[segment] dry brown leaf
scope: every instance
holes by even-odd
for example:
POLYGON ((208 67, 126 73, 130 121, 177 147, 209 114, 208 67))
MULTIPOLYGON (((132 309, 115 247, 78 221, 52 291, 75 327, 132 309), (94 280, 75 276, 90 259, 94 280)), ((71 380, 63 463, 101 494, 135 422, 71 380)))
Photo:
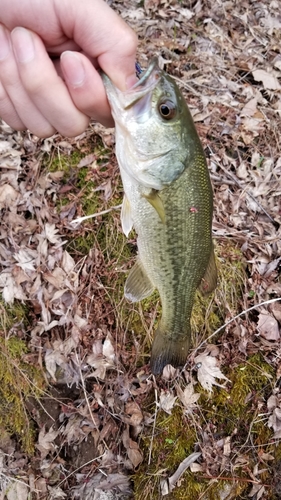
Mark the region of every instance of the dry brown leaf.
POLYGON ((159 408, 164 410, 166 413, 171 414, 171 410, 173 409, 177 396, 174 396, 172 392, 171 391, 167 391, 161 390, 159 401, 159 408))
POLYGON ((58 229, 56 229, 55 224, 46 223, 42 234, 50 243, 55 244, 60 243, 61 240, 59 235, 56 233, 58 233, 58 229))
POLYGON ((7 498, 7 500, 27 500, 29 497, 29 489, 27 485, 22 481, 16 480, 9 484, 5 492, 5 498, 7 498))
POLYGON ((265 488, 263 485, 259 484, 253 484, 252 488, 248 495, 251 498, 255 496, 255 499, 258 500, 262 498, 265 492, 265 488))
POLYGON ((254 116, 257 110, 257 102, 258 100, 256 96, 249 101, 247 102, 241 111, 240 116, 246 116, 250 117, 254 116))
POLYGON ((270 311, 278 322, 281 324, 281 300, 280 302, 276 302, 271 304, 270 307, 270 311))
POLYGON ((263 83, 263 85, 266 89, 273 90, 279 90, 281 89, 281 85, 279 84, 278 80, 274 74, 270 73, 267 71, 261 69, 257 69, 252 72, 253 76, 255 80, 263 83))
POLYGON ((45 426, 40 430, 38 438, 38 443, 36 446, 39 450, 41 453, 41 458, 43 459, 47 456, 49 452, 55 450, 55 445, 54 441, 60 432, 52 427, 48 430, 50 431, 46 431, 45 426))
POLYGON ((48 486, 48 500, 56 500, 62 498, 66 498, 67 496, 67 494, 58 486, 56 487, 48 486))
POLYGON ((257 328, 261 336, 268 340, 276 341, 280 339, 280 331, 278 323, 276 319, 271 315, 267 313, 261 313, 260 312, 258 321, 257 328))
POLYGON ((143 460, 143 455, 137 443, 130 438, 129 431, 129 426, 127 426, 123 433, 122 438, 123 444, 127 451, 128 457, 132 464, 135 469, 143 460))
POLYGON ((184 392, 178 385, 177 388, 177 394, 180 400, 183 404, 185 409, 185 413, 192 411, 192 409, 197 406, 196 405, 195 403, 199 400, 200 396, 200 394, 199 393, 195 393, 194 390, 193 383, 191 382, 185 387, 184 392))
POLYGON ((0 209, 2 209, 9 206, 12 202, 16 200, 18 193, 11 185, 7 184, 4 184, 0 186, 0 209))
POLYGON ((161 492, 163 496, 167 495, 168 494, 172 491, 173 491, 184 472, 201 456, 201 452, 194 452, 184 459, 180 464, 177 469, 175 473, 166 480, 161 481, 161 492))
POLYGON ((281 437, 281 399, 280 402, 277 396, 273 394, 269 398, 267 402, 267 406, 269 411, 271 414, 268 420, 268 424, 269 428, 273 428, 274 432, 274 438, 276 439, 280 439, 281 437))
POLYGON ((103 355, 112 363, 114 363, 115 359, 115 352, 114 347, 111 340, 110 336, 108 335, 105 340, 103 344, 102 351, 103 355))
POLYGON ((125 407, 125 414, 123 418, 124 422, 134 427, 138 426, 142 423, 143 419, 143 414, 141 410, 139 405, 135 402, 131 401, 133 402, 128 402, 125 407))
POLYGON ((209 355, 207 351, 195 357, 195 361, 197 368, 197 376, 199 381, 204 389, 209 390, 207 391, 212 392, 212 386, 215 385, 221 387, 225 387, 218 383, 215 378, 222 379, 230 382, 230 380, 222 373, 217 365, 218 361, 215 357, 209 355))

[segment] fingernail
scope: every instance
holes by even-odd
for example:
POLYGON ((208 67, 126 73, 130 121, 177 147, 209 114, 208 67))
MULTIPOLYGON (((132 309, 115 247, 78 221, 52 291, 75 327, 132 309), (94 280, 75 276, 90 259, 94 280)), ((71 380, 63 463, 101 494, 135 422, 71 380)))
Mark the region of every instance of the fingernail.
POLYGON ((27 29, 21 27, 17 27, 12 31, 11 35, 14 52, 17 59, 19 63, 25 63, 29 62, 33 60, 35 54, 33 40, 31 34, 27 29))
POLYGON ((9 39, 7 35, 6 29, 1 25, 0 26, 0 60, 2 60, 6 59, 10 52, 10 43, 9 39))
POLYGON ((70 51, 65 51, 61 56, 61 60, 62 64, 61 65, 64 76, 68 83, 74 87, 79 87, 84 83, 85 79, 85 70, 82 62, 78 54, 74 52, 70 51))
POLYGON ((128 77, 127 76, 126 83, 126 89, 128 90, 139 81, 135 74, 133 74, 128 77))

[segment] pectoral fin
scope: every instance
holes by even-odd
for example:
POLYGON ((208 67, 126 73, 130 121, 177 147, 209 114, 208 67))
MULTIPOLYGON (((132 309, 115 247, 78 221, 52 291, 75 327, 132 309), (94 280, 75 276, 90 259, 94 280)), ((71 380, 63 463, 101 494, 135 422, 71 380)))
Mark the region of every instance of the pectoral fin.
POLYGON ((153 284, 152 284, 147 275, 139 258, 138 258, 135 264, 131 270, 125 284, 125 296, 129 301, 133 302, 137 302, 149 296, 153 292, 154 288, 153 284))
POLYGON ((150 194, 145 194, 143 195, 151 205, 156 211, 161 219, 162 223, 165 223, 165 219, 166 219, 165 215, 165 211, 162 199, 159 195, 157 190, 152 190, 150 194))
POLYGON ((125 234, 127 238, 129 234, 133 227, 133 223, 132 219, 130 203, 129 203, 128 199, 124 193, 124 196, 121 211, 121 221, 122 227, 124 234, 125 234))
POLYGON ((206 295, 212 292, 215 288, 217 284, 217 271, 214 252, 213 247, 212 249, 208 266, 204 276, 201 281, 199 288, 199 292, 200 291, 202 295, 206 295))

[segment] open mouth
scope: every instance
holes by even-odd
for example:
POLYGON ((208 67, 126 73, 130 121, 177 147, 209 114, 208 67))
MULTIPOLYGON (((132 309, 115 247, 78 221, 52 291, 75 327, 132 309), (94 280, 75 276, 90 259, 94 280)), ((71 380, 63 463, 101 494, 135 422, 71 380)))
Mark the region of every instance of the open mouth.
POLYGON ((155 79, 159 79, 160 74, 160 70, 158 64, 158 59, 157 57, 153 57, 148 67, 144 73, 141 76, 138 82, 134 83, 136 84, 129 90, 134 90, 145 85, 148 81, 150 77, 153 73, 155 70, 155 74, 158 74, 158 77, 155 79))
POLYGON ((151 93, 157 85, 161 75, 161 71, 158 65, 158 58, 154 57, 150 63, 147 69, 136 84, 124 94, 126 102, 124 108, 127 110, 133 106, 140 101, 144 102, 140 104, 140 108, 146 107, 149 100, 150 102, 151 93))

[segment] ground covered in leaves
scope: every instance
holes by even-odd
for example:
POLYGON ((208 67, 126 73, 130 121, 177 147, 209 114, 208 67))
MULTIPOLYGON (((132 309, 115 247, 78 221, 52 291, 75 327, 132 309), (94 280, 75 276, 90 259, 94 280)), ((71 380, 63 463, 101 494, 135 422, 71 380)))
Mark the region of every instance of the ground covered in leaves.
POLYGON ((161 65, 175 78, 185 95, 203 143, 214 188, 215 208, 213 229, 219 272, 219 287, 208 301, 197 298, 193 316, 194 345, 183 371, 165 369, 163 377, 157 381, 151 376, 148 366, 152 336, 160 314, 160 306, 157 294, 133 307, 123 299, 123 288, 127 272, 134 262, 137 247, 134 235, 127 241, 121 232, 120 217, 122 190, 114 152, 114 132, 93 124, 82 136, 69 140, 57 135, 43 141, 27 133, 17 133, 0 123, 0 293, 0 498, 9 500, 42 499, 207 499, 277 499, 281 497, 281 345, 280 338, 281 316, 280 244, 281 200, 280 120, 281 108, 281 19, 278 1, 199 1, 128 0, 111 4, 136 31, 139 37, 139 62, 144 68, 152 56, 158 55, 161 65), (95 214, 92 218, 77 222, 76 218, 95 214))

